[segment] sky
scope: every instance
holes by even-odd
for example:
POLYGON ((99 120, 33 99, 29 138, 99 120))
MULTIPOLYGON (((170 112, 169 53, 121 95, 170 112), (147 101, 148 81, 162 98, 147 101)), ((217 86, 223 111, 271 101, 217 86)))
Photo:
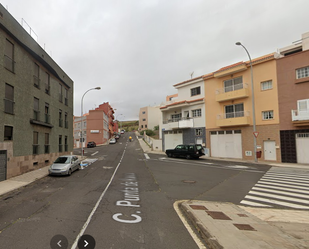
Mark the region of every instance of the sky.
POLYGON ((309 7, 309 0, 140 0, 17 0, 0 0, 1 3, 20 24, 29 32, 31 27, 33 37, 74 82, 74 115, 81 116, 81 96, 89 89, 101 86, 101 90, 90 91, 85 95, 83 105, 84 113, 97 107, 107 101, 115 110, 115 118, 121 121, 130 120, 138 120, 139 108, 159 105, 165 102, 165 97, 178 92, 173 85, 190 79, 193 72, 193 78, 210 73, 228 65, 249 59, 243 48, 234 44, 239 41, 248 49, 252 59, 276 51, 280 48, 290 45, 301 38, 301 34, 309 31, 308 11, 309 7))

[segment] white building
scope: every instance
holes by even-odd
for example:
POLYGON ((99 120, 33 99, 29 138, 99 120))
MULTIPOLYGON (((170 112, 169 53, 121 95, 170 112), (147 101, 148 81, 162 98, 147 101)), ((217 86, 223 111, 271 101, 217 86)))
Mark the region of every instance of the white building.
POLYGON ((163 151, 173 148, 179 144, 184 144, 197 143, 205 146, 206 139, 205 134, 205 111, 204 88, 204 84, 203 77, 201 76, 190 80, 173 85, 178 91, 178 97, 167 102, 163 105, 160 108, 162 115, 162 122, 161 126, 162 134, 163 151))

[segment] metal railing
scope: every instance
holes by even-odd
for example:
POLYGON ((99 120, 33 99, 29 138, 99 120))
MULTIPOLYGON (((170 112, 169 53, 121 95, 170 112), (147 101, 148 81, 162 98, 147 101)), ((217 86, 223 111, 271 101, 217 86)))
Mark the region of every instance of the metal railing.
POLYGON ((36 88, 40 89, 40 79, 35 75, 33 75, 33 79, 34 85, 36 88))
POLYGON ((33 146, 33 155, 36 155, 40 153, 38 153, 39 151, 39 145, 35 144, 33 146))
POLYGON ((10 71, 13 72, 15 72, 15 61, 9 57, 5 55, 4 56, 4 67, 10 71))
POLYGON ((237 112, 232 112, 220 114, 217 115, 217 119, 225 119, 232 118, 243 117, 247 116, 246 117, 250 115, 250 112, 248 111, 239 111, 237 112))
POLYGON ((176 122, 178 122, 184 120, 189 120, 194 118, 191 117, 184 117, 180 118, 176 118, 165 120, 164 119, 163 124, 171 123, 176 122))
POLYGON ((14 103, 15 105, 14 101, 6 99, 4 99, 4 111, 5 113, 14 114, 14 103))
POLYGON ((233 91, 239 90, 244 88, 248 88, 248 84, 246 83, 240 83, 238 84, 237 84, 230 86, 219 89, 216 90, 216 94, 220 94, 233 91))

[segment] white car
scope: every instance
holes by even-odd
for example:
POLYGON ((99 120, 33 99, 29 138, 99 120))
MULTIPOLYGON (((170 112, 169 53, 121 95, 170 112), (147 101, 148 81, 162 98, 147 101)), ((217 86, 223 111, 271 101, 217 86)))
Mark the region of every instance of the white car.
POLYGON ((80 165, 80 162, 77 156, 73 155, 65 155, 57 158, 54 162, 49 168, 49 175, 71 175, 74 171, 79 169, 80 165))
POLYGON ((109 144, 115 144, 116 143, 116 139, 115 138, 111 138, 109 142, 109 144))

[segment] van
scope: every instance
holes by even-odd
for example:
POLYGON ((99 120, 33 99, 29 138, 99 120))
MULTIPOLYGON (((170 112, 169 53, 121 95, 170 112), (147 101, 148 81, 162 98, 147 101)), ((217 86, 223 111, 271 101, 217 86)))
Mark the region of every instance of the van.
POLYGON ((201 156, 205 155, 204 152, 203 146, 200 144, 192 144, 188 145, 178 145, 173 149, 167 149, 166 152, 165 152, 168 157, 183 157, 188 159, 193 158, 198 158, 201 156))

